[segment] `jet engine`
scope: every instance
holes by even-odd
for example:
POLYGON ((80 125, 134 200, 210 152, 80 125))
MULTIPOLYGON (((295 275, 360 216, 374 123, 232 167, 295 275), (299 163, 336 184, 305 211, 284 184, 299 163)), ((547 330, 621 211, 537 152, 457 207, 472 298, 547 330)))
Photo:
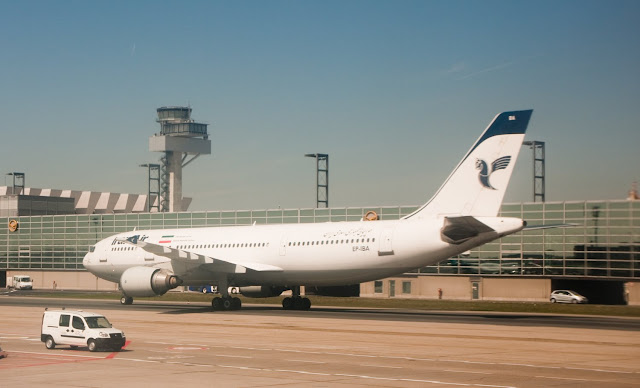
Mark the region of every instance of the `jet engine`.
POLYGON ((120 280, 120 285, 125 295, 131 297, 147 297, 165 294, 169 290, 177 287, 182 284, 182 280, 173 274, 163 269, 139 266, 137 267, 132 267, 124 271, 120 280))
POLYGON ((241 294, 247 297, 254 298, 263 298, 279 296, 286 288, 282 286, 266 286, 252 286, 240 287, 239 290, 241 294))

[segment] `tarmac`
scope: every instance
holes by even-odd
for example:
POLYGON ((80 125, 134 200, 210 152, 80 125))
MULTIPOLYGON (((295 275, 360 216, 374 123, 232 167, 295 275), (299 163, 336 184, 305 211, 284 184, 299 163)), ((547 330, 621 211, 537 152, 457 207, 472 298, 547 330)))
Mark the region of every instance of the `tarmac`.
MULTIPOLYGON (((125 348, 119 352, 89 352, 87 348, 70 349, 67 345, 48 350, 40 340, 40 327, 44 308, 36 302, 0 304, 0 345, 9 357, 0 360, 0 380, 3 386, 91 387, 136 386, 173 387, 188 385, 226 387, 443 387, 640 387, 640 331, 636 330, 637 320, 624 329, 598 324, 575 327, 555 323, 554 316, 536 317, 497 315, 490 317, 479 316, 424 314, 416 315, 383 311, 363 314, 337 309, 318 309, 305 312, 284 311, 274 306, 246 306, 235 312, 213 312, 204 304, 136 302, 133 306, 120 306, 116 301, 83 301, 69 307, 104 313, 114 326, 124 331, 127 337, 125 348)), ((58 299, 46 303, 57 306, 73 304, 58 299)))

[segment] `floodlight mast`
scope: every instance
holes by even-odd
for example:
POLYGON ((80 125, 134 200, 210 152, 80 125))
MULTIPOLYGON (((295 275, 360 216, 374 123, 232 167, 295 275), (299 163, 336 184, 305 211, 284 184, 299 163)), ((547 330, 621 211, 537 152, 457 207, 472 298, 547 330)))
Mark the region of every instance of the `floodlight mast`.
POLYGON ((329 208, 329 154, 318 154, 305 154, 305 157, 311 157, 316 159, 316 208, 329 208))
POLYGON ((539 141, 524 141, 522 145, 529 146, 533 151, 533 198, 534 202, 540 201, 541 202, 545 202, 545 142, 539 141))
POLYGON ((147 208, 147 212, 160 212, 160 164, 141 164, 140 167, 144 167, 148 169, 148 187, 147 208))
POLYGON ((7 176, 12 176, 13 178, 13 185, 12 194, 17 195, 24 194, 25 184, 25 173, 17 172, 6 173, 7 176))

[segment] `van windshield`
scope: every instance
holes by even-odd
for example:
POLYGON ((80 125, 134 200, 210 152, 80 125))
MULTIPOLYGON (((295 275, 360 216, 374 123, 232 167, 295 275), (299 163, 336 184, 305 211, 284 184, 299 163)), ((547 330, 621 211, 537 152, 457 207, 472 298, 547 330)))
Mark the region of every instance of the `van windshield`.
POLYGON ((85 317, 85 319, 89 328, 111 328, 112 326, 108 320, 105 317, 101 316, 97 316, 95 317, 85 317))
POLYGON ((17 279, 17 281, 22 282, 31 282, 31 281, 30 277, 21 277, 17 279))

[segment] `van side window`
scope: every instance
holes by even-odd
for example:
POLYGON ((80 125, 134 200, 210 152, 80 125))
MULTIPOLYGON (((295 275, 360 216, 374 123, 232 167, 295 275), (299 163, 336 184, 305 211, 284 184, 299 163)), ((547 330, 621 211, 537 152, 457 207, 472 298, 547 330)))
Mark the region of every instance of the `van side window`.
POLYGON ((70 319, 70 315, 60 315, 59 326, 68 327, 69 325, 70 319))
POLYGON ((85 326, 81 318, 80 317, 74 316, 73 318, 72 325, 74 329, 83 330, 84 330, 85 326))

